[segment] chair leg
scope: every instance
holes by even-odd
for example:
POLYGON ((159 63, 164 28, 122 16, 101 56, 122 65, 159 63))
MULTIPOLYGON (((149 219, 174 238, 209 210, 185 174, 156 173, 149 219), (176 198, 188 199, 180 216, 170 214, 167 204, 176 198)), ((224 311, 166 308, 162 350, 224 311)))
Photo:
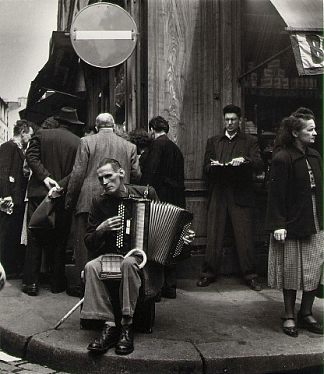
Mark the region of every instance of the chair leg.
POLYGON ((139 299, 137 303, 135 312, 133 320, 134 328, 135 332, 148 333, 152 333, 153 331, 153 327, 155 319, 155 303, 154 299, 150 299, 145 301, 143 299, 139 299))

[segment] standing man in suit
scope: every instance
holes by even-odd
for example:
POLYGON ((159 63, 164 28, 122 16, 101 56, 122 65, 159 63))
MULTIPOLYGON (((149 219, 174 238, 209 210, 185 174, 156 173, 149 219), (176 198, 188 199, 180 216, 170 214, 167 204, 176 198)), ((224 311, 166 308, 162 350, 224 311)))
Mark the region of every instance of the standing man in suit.
MULTIPOLYGON (((27 191, 28 203, 28 208, 27 217, 28 223, 33 213, 48 193, 53 187, 66 189, 69 177, 73 167, 78 146, 80 142, 80 138, 74 134, 84 123, 78 120, 76 109, 68 107, 63 107, 56 119, 60 123, 60 127, 51 129, 39 130, 31 140, 26 155, 27 162, 32 172, 27 191)), ((46 240, 51 242, 53 261, 53 266, 51 284, 51 291, 54 293, 62 292, 66 289, 65 270, 65 248, 70 226, 70 217, 64 209, 64 199, 61 197, 56 206, 55 234, 46 240)), ((32 296, 38 295, 38 281, 41 263, 42 253, 42 247, 38 239, 32 231, 28 229, 27 236, 27 247, 24 270, 23 283, 23 291, 32 296)))
POLYGON ((121 165, 125 173, 124 179, 125 183, 139 180, 140 176, 140 170, 136 147, 135 145, 122 138, 114 133, 115 124, 113 116, 108 113, 100 113, 96 119, 96 128, 99 133, 82 138, 76 157, 66 196, 65 208, 70 211, 74 210, 75 220, 74 255, 78 274, 80 274, 88 260, 87 250, 84 242, 89 214, 93 197, 103 192, 97 176, 97 168, 100 161, 105 158, 112 158, 117 160, 121 165))
POLYGON ((215 281, 221 265, 224 233, 227 219, 230 219, 233 228, 235 240, 241 271, 248 286, 253 290, 260 291, 261 287, 257 280, 257 276, 255 272, 253 230, 253 209, 254 205, 253 178, 253 173, 261 171, 263 166, 257 139, 240 131, 241 115, 241 109, 233 105, 228 105, 223 108, 224 122, 224 130, 223 134, 208 139, 204 159, 204 170, 209 186, 207 240, 207 248, 201 276, 197 283, 198 287, 204 287, 215 281))
MULTIPOLYGON (((160 201, 170 203, 183 208, 185 207, 184 182, 184 158, 178 146, 168 138, 169 126, 168 122, 162 116, 158 116, 151 119, 149 123, 149 129, 152 133, 154 140, 150 146, 147 155, 143 164, 142 177, 141 184, 153 186, 157 193, 160 201)), ((174 263, 165 267, 165 282, 162 291, 162 296, 169 298, 176 298, 176 267, 174 263)))
POLYGON ((24 200, 27 186, 28 178, 24 176, 23 167, 26 147, 34 131, 25 120, 18 120, 14 128, 14 135, 12 139, 4 143, 0 147, 0 197, 11 197, 13 204, 12 214, 8 214, 4 212, 0 212, 0 258, 7 272, 8 278, 17 278, 22 271, 25 253, 20 243, 20 238, 22 229, 25 205, 24 200))

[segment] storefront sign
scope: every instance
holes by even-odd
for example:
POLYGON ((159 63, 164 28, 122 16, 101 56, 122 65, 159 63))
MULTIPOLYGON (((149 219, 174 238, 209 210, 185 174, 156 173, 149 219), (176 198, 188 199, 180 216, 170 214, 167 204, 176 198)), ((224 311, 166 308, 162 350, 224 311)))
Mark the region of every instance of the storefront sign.
POLYGON ((122 8, 114 4, 104 2, 102 3, 96 3, 82 9, 75 17, 72 24, 70 32, 70 36, 73 47, 79 57, 90 65, 103 68, 113 67, 122 63, 131 55, 135 48, 137 37, 137 29, 136 24, 132 17, 122 8))
POLYGON ((309 75, 324 74, 324 37, 318 34, 314 33, 304 33, 295 33, 291 35, 291 40, 299 74, 302 75, 309 75))

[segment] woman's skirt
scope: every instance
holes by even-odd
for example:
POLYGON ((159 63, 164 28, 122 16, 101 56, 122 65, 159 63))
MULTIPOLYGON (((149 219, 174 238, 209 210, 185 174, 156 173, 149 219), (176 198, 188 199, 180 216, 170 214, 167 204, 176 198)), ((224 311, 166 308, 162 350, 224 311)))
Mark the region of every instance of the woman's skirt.
POLYGON ((288 239, 283 243, 274 239, 273 234, 271 234, 270 240, 268 266, 268 283, 271 288, 311 291, 317 288, 322 274, 322 264, 324 261, 324 231, 320 231, 318 226, 316 211, 315 198, 313 195, 313 208, 315 223, 318 232, 304 239, 288 239))

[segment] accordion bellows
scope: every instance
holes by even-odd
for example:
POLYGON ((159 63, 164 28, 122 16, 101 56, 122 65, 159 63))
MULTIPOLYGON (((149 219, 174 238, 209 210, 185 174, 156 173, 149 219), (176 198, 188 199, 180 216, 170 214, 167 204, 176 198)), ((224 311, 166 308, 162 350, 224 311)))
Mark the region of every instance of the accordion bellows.
POLYGON ((168 203, 152 201, 145 199, 139 199, 129 198, 124 200, 119 204, 118 211, 118 215, 121 215, 123 219, 123 228, 117 233, 116 244, 117 252, 125 253, 134 248, 141 249, 147 254, 148 260, 164 265, 174 261, 175 258, 180 255, 184 244, 183 239, 191 226, 193 214, 186 210, 168 203))

